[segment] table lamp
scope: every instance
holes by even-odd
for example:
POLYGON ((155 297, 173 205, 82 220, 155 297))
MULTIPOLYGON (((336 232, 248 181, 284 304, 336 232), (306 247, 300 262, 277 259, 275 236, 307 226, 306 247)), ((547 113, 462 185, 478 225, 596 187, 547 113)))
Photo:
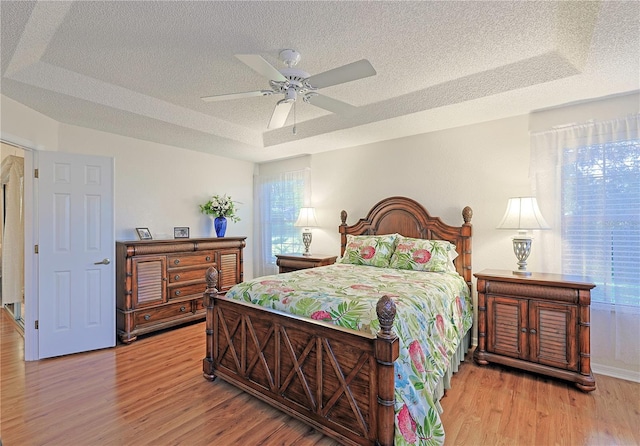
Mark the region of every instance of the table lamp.
POLYGON ((294 224, 294 226, 299 227, 304 227, 302 235, 305 248, 304 256, 311 256, 309 249, 312 239, 311 227, 319 226, 318 225, 315 214, 315 208, 311 207, 302 207, 299 214, 298 218, 294 224))
POLYGON ((499 229, 514 229, 518 231, 518 234, 512 238, 514 252, 518 260, 518 269, 512 272, 518 275, 531 275, 531 272, 526 270, 527 260, 531 251, 532 238, 527 232, 528 230, 545 229, 549 229, 549 226, 542 215, 540 211, 535 197, 516 197, 509 198, 506 211, 501 221, 497 227, 499 229))

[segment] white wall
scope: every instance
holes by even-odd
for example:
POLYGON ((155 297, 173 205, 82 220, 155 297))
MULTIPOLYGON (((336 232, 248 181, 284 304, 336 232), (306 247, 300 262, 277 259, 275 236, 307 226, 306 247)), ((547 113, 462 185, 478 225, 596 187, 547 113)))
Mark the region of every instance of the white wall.
MULTIPOLYGON (((441 131, 314 155, 312 160, 313 201, 321 228, 314 230, 313 252, 339 253, 339 237, 337 228, 340 223, 340 212, 343 208, 348 214, 347 224, 352 224, 364 216, 373 205, 383 198, 396 195, 407 196, 423 204, 432 216, 439 216, 448 224, 459 225, 463 223, 461 211, 467 205, 473 209, 473 268, 475 272, 487 268, 516 268, 516 258, 512 251, 511 232, 494 229, 504 213, 508 197, 529 194, 527 116, 520 116, 507 119, 441 131)), ((536 270, 535 245, 530 258, 531 269, 536 270)))
POLYGON ((116 239, 121 240, 137 239, 135 227, 148 227, 155 238, 172 238, 174 226, 189 226, 191 237, 209 236, 213 234, 211 219, 199 212, 198 204, 204 203, 213 194, 227 193, 240 203, 239 207, 240 223, 229 222, 227 236, 247 236, 247 247, 244 252, 244 264, 245 278, 253 278, 252 234, 253 224, 253 163, 234 160, 213 155, 135 139, 56 122, 21 104, 2 96, 1 118, 3 139, 7 139, 38 150, 56 150, 64 152, 105 156, 115 158, 116 239))
POLYGON ((239 161, 199 152, 134 139, 89 129, 61 124, 60 129, 60 148, 66 152, 107 156, 115 158, 116 184, 116 239, 136 239, 135 227, 148 227, 155 238, 173 238, 173 228, 177 226, 189 226, 191 237, 212 236, 211 218, 200 213, 198 205, 206 202, 212 194, 229 194, 238 203, 240 222, 236 223, 230 222, 227 229, 227 236, 242 236, 250 234, 252 227, 253 173, 254 163, 239 161))

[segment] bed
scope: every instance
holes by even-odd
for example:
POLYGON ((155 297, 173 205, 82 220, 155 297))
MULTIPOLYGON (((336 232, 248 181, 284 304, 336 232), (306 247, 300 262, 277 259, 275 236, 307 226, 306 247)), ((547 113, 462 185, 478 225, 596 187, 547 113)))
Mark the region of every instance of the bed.
POLYGON ((203 375, 208 379, 220 378, 261 399, 347 445, 440 444, 444 443, 444 431, 440 422, 438 400, 469 345, 471 321, 471 208, 464 207, 462 226, 451 226, 432 216, 416 201, 403 197, 391 197, 378 202, 366 216, 353 225, 347 225, 347 212, 341 213, 341 256, 334 265, 258 278, 237 285, 223 297, 216 290, 218 272, 212 267, 207 272, 208 287, 202 302, 206 310, 206 356, 203 361, 203 375), (438 303, 430 297, 434 289, 447 291, 438 303))

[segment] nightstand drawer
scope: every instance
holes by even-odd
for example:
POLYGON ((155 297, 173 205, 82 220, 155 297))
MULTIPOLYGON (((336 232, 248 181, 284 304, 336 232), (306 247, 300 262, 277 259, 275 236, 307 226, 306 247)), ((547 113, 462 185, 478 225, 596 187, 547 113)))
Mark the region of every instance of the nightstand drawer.
POLYGON ((279 272, 283 273, 329 265, 335 263, 337 256, 325 255, 313 255, 307 256, 300 254, 278 254, 276 263, 279 267, 279 272))
POLYGON ((531 284, 512 283, 495 281, 486 281, 485 292, 489 295, 500 295, 527 298, 549 299, 562 302, 571 303, 577 303, 579 296, 579 290, 568 288, 553 287, 531 284))

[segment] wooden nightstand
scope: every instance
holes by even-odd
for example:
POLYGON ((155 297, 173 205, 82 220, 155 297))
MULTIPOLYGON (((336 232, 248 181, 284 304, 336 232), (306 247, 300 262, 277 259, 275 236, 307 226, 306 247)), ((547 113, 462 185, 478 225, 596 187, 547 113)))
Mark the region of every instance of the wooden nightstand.
POLYGON ((277 259, 277 264, 279 267, 279 273, 284 273, 303 269, 312 268, 329 265, 335 263, 337 256, 319 255, 315 255, 305 256, 301 254, 282 254, 276 255, 277 259))
POLYGON ((504 270, 485 270, 473 275, 477 277, 478 303, 478 346, 474 353, 474 359, 480 366, 493 362, 574 382, 583 391, 595 390, 595 380, 590 369, 590 290, 596 286, 582 277, 540 273, 533 273, 529 276, 520 276, 504 270))

